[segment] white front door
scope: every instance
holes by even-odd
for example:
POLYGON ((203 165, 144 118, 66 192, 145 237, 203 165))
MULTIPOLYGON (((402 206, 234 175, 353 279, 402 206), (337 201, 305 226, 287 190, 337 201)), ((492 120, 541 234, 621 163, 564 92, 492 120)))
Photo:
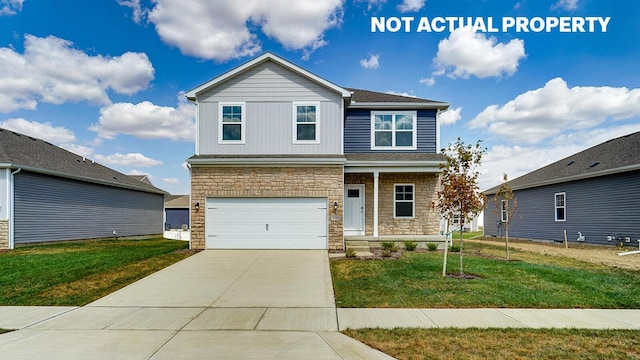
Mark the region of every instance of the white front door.
POLYGON ((347 235, 364 235, 365 214, 364 209, 364 185, 356 185, 346 184, 344 188, 344 233, 347 235))

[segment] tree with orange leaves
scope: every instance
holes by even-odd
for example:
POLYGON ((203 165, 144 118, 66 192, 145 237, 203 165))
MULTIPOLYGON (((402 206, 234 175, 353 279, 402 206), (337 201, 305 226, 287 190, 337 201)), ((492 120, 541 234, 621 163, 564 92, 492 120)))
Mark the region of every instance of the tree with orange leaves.
MULTIPOLYGON (((485 196, 481 193, 477 182, 479 174, 479 167, 486 149, 481 147, 481 141, 477 141, 475 145, 466 145, 459 137, 454 144, 449 144, 442 152, 446 157, 446 164, 441 165, 442 172, 440 178, 441 187, 437 194, 439 202, 431 204, 447 222, 447 230, 455 214, 459 216, 461 230, 467 220, 471 220, 481 212, 484 206, 485 196)), ((460 275, 464 275, 463 256, 463 236, 460 230, 460 275)), ((446 276, 447 246, 445 246, 443 276, 446 276)))

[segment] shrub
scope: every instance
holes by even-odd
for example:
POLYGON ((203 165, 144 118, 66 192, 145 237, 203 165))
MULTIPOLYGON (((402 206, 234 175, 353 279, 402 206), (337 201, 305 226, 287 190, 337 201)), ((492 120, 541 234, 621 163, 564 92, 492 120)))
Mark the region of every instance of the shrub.
POLYGON ((356 257, 356 251, 352 248, 347 248, 345 251, 345 255, 347 258, 351 258, 356 257))
POLYGON ((382 241, 381 244, 383 251, 392 252, 393 252, 397 251, 397 247, 396 247, 394 242, 390 241, 382 241))
POLYGON ((449 247, 449 251, 452 252, 460 252, 460 246, 458 245, 452 245, 449 247))
POLYGON ((427 249, 430 251, 436 251, 438 247, 438 244, 434 243, 428 243, 427 245, 427 249))
POLYGON ((404 245, 406 250, 409 251, 414 251, 417 247, 417 242, 413 241, 404 241, 404 245))

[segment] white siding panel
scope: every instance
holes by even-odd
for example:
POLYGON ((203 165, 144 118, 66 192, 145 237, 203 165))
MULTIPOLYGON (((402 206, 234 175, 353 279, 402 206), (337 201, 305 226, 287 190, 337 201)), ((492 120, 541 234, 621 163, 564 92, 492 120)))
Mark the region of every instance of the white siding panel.
POLYGON ((11 169, 0 169, 0 220, 4 220, 8 219, 8 212, 9 190, 9 186, 8 179, 11 169))

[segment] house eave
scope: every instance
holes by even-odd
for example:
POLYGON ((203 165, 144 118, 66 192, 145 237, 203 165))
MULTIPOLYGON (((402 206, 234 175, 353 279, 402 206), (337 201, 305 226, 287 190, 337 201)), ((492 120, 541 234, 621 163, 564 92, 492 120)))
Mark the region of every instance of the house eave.
MULTIPOLYGON (((593 178, 602 176, 611 175, 627 172, 631 171, 640 170, 640 164, 636 164, 627 166, 610 169, 584 174, 577 175, 537 182, 519 186, 511 186, 514 191, 518 190, 522 190, 539 187, 570 182, 575 181, 593 178)), ((496 192, 495 187, 484 192, 487 195, 492 195, 496 193, 496 192)))
POLYGON ((450 107, 450 103, 436 102, 352 102, 348 106, 348 108, 353 109, 403 109, 411 110, 420 109, 432 109, 444 111, 450 107))
POLYGON ((92 178, 73 175, 45 169, 22 165, 16 164, 0 163, 0 168, 21 169, 24 171, 63 178, 91 183, 113 187, 121 188, 143 192, 164 195, 169 193, 159 189, 155 191, 148 189, 110 182, 92 178))
POLYGON ((347 173, 359 173, 382 172, 411 173, 439 173, 443 170, 439 166, 445 162, 437 161, 424 161, 420 162, 412 161, 346 161, 344 172, 347 173))
POLYGON ((186 160, 189 165, 203 167, 214 167, 218 166, 231 167, 257 167, 280 166, 334 166, 338 165, 343 166, 347 160, 341 157, 335 158, 324 158, 320 157, 316 158, 276 158, 264 157, 262 158, 213 158, 191 159, 186 160))
POLYGON ((351 97, 351 92, 300 67, 270 52, 267 52, 263 54, 203 84, 189 91, 185 94, 186 98, 191 101, 195 101, 200 94, 244 72, 268 61, 271 61, 290 70, 341 95, 344 99, 351 97))

